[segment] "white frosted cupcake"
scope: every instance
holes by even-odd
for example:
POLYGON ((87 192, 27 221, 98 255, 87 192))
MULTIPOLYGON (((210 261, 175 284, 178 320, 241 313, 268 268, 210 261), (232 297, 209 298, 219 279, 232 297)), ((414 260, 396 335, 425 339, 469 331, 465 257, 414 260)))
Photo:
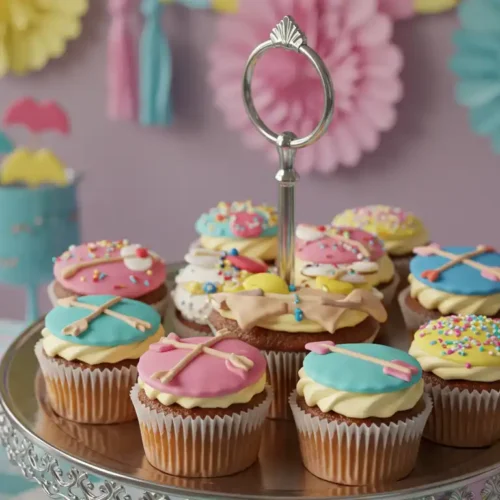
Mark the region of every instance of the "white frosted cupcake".
POLYGON ((211 333, 208 320, 212 307, 209 298, 211 294, 219 292, 233 292, 243 290, 241 282, 252 273, 267 272, 268 266, 262 261, 239 255, 237 250, 233 249, 228 252, 216 252, 199 248, 192 248, 184 258, 188 265, 179 271, 175 279, 176 285, 172 293, 172 298, 175 306, 173 316, 174 330, 182 337, 198 336, 211 333))
POLYGON ((409 474, 415 466, 423 430, 432 406, 429 396, 425 396, 421 369, 417 361, 406 353, 390 347, 373 344, 348 344, 336 347, 332 342, 314 342, 305 347, 312 352, 306 356, 303 367, 300 371, 297 389, 290 397, 290 404, 298 431, 299 441, 303 463, 310 472, 324 480, 347 485, 367 485, 399 480, 409 474))

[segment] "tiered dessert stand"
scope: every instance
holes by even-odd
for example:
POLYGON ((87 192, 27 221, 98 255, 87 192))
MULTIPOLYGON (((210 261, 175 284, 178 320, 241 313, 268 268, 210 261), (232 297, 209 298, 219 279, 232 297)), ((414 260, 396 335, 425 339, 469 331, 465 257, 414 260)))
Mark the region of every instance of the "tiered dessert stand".
MULTIPOLYGON (((417 466, 408 478, 392 484, 364 487, 348 487, 321 481, 302 467, 294 425, 287 421, 267 421, 259 462, 242 473, 229 477, 213 479, 194 479, 173 477, 157 471, 145 459, 137 423, 95 426, 78 424, 62 419, 53 412, 47 401, 43 378, 39 372, 33 349, 43 326, 43 318, 23 332, 7 351, 0 365, 0 437, 10 459, 26 477, 37 482, 50 498, 69 500, 101 500, 236 499, 244 500, 299 499, 414 499, 441 500, 441 493, 454 491, 445 498, 454 500, 469 499, 460 488, 465 485, 491 477, 500 471, 500 443, 486 449, 462 450, 438 446, 424 441, 417 466), (98 475, 103 479, 95 479, 88 473, 98 475)), ((288 280, 293 280, 294 256, 294 189, 297 178, 293 163, 296 149, 308 146, 320 138, 330 123, 333 113, 333 89, 329 74, 322 60, 307 44, 305 37, 291 17, 285 17, 272 32, 270 39, 255 49, 248 62, 243 85, 245 103, 250 119, 263 135, 277 146, 280 158, 280 169, 276 177, 280 184, 279 201, 280 220, 278 269, 281 276, 288 280), (251 93, 252 74, 259 57, 269 49, 278 47, 293 50, 307 57, 320 77, 324 88, 325 108, 321 122, 309 136, 300 139, 288 131, 278 136, 262 122, 253 104, 251 93)), ((407 336, 397 315, 379 340, 404 349, 407 336)), ((180 265, 170 265, 171 281, 180 265)), ((498 499, 493 487, 489 500, 498 499)))

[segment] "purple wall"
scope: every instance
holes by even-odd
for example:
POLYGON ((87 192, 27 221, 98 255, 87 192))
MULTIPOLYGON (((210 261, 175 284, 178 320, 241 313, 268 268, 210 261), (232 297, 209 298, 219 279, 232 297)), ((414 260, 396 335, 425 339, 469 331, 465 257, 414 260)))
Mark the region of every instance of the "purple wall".
MULTIPOLYGON (((50 137, 46 139, 72 167, 85 174, 81 195, 83 237, 88 240, 125 237, 149 245, 170 260, 181 260, 188 243, 194 238, 193 225, 199 213, 221 199, 247 199, 274 202, 276 198, 275 168, 263 154, 245 150, 237 135, 226 129, 220 113, 212 107, 211 91, 206 84, 206 44, 212 37, 215 13, 191 12, 176 6, 168 7, 166 24, 176 62, 174 90, 177 112, 177 122, 172 129, 154 130, 141 128, 135 124, 109 122, 103 113, 106 103, 105 86, 107 19, 104 2, 93 1, 91 11, 86 19, 82 38, 71 45, 65 58, 51 63, 43 72, 23 78, 0 79, 0 113, 14 99, 26 95, 59 101, 67 108, 73 121, 73 135, 68 139, 50 137), (182 58, 188 61, 183 67, 177 63, 182 58)), ((380 202, 397 205, 415 211, 424 218, 436 239, 442 243, 488 243, 500 245, 500 234, 486 230, 498 220, 500 165, 486 140, 473 135, 468 126, 466 112, 453 101, 454 80, 446 66, 453 49, 451 37, 457 21, 453 14, 399 23, 395 39, 404 49, 406 60, 404 75, 406 96, 399 108, 400 114, 396 128, 384 137, 380 148, 353 170, 345 169, 329 177, 314 176, 302 178, 298 188, 298 220, 325 223, 338 211, 348 206, 380 202)), ((0 291, 0 316, 21 317, 23 313, 23 294, 3 287, 0 291)), ((20 141, 26 136, 18 134, 14 137, 20 141)))

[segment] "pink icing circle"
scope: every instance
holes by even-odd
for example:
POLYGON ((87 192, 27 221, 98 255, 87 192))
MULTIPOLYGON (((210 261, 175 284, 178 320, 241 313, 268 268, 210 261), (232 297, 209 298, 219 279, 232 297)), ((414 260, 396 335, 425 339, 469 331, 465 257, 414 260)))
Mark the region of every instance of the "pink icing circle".
POLYGON ((248 272, 253 274, 264 273, 268 271, 268 266, 263 263, 251 258, 241 255, 232 256, 234 255, 228 255, 224 258, 229 261, 231 265, 240 269, 248 272))
POLYGON ((231 215, 230 228, 234 235, 239 238, 256 238, 260 236, 263 231, 264 219, 260 214, 253 212, 254 213, 242 212, 238 212, 231 215))
MULTIPOLYGON (((221 352, 230 353, 245 356, 255 364, 247 371, 237 372, 228 368, 225 360, 203 353, 199 355, 182 370, 177 375, 170 383, 166 384, 152 378, 153 374, 171 369, 191 351, 187 349, 173 349, 161 352, 155 351, 156 343, 144 354, 140 358, 138 365, 139 378, 148 385, 162 392, 179 396, 208 398, 221 397, 234 394, 258 382, 266 370, 266 360, 259 350, 238 339, 222 339, 211 348, 221 352)), ((195 337, 179 340, 184 343, 197 344, 207 342, 208 337, 195 337)))
POLYGON ((65 268, 81 262, 85 262, 106 256, 115 257, 120 257, 120 249, 116 246, 107 246, 111 249, 106 253, 106 247, 90 243, 72 247, 55 261, 54 268, 54 275, 57 281, 65 288, 79 295, 114 295, 134 299, 145 295, 162 286, 166 280, 166 266, 163 260, 156 258, 149 270, 141 271, 132 271, 125 266, 124 262, 104 263, 82 269, 70 278, 63 278, 62 273, 65 268), (99 271, 101 278, 94 281, 95 270, 99 271))
POLYGON ((347 231, 349 234, 349 238, 363 244, 370 251, 370 261, 376 261, 385 255, 385 251, 382 242, 374 235, 363 230, 355 228, 343 227, 333 228, 327 225, 324 237, 313 241, 306 241, 296 238, 296 256, 304 261, 321 264, 329 264, 336 265, 349 264, 362 260, 358 257, 359 253, 356 249, 349 248, 345 245, 336 241, 328 234, 334 231, 340 235, 347 231))

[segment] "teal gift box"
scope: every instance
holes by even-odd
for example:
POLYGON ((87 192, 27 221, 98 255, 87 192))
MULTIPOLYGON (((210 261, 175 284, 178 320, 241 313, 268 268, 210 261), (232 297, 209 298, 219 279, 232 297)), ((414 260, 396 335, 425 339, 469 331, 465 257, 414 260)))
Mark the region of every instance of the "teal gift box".
POLYGON ((66 186, 48 185, 33 187, 17 185, 0 185, 0 282, 9 285, 20 285, 28 288, 28 320, 35 320, 38 316, 36 293, 38 286, 52 280, 53 258, 61 254, 72 244, 79 244, 80 237, 77 197, 77 190, 80 179, 68 172, 71 182, 66 186))

